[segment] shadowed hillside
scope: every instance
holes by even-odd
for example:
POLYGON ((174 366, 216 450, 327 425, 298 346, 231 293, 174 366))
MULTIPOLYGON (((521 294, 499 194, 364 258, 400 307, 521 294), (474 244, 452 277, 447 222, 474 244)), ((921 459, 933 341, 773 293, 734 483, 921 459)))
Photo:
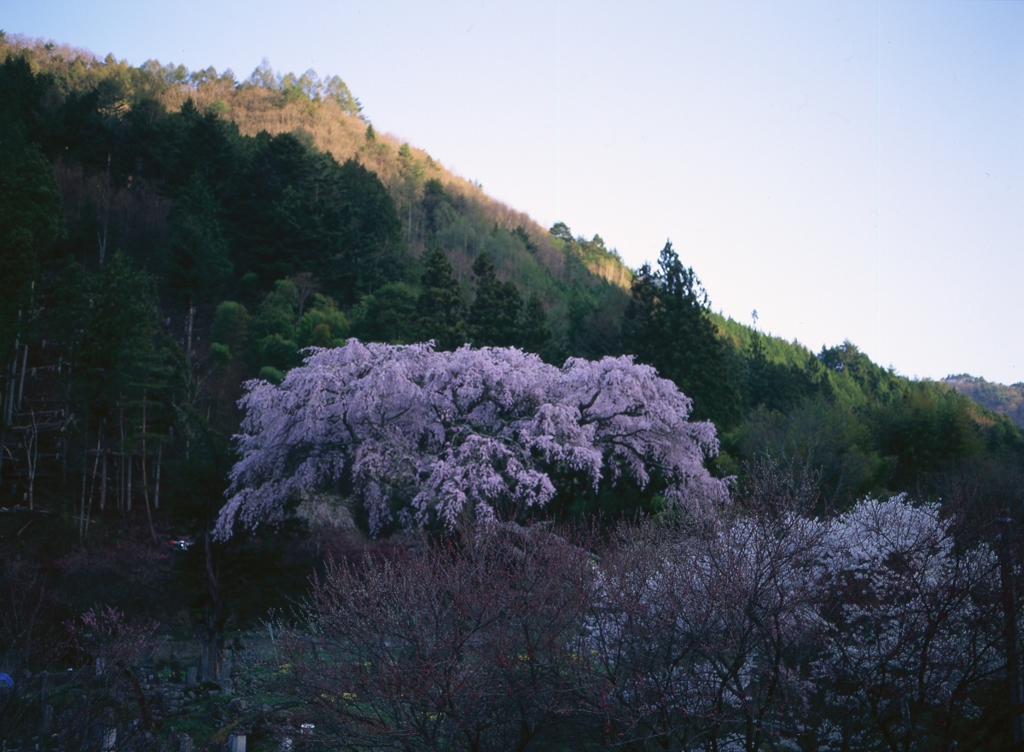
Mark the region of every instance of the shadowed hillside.
POLYGON ((993 411, 1007 416, 1019 427, 1024 428, 1024 383, 1017 383, 1009 386, 986 381, 984 378, 971 376, 967 374, 946 376, 943 382, 951 386, 959 392, 968 396, 993 411))

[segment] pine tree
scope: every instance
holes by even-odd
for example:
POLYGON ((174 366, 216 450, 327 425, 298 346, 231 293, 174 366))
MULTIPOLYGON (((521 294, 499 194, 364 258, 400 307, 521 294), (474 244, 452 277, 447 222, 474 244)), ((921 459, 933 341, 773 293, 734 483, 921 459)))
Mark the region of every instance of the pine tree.
POLYGON ((419 339, 434 339, 438 350, 453 350, 467 342, 468 338, 465 317, 466 306, 451 265, 441 247, 436 246, 426 254, 424 273, 421 279, 421 291, 417 300, 416 311, 419 339))
POLYGON ((627 349, 641 361, 655 366, 663 377, 672 379, 694 402, 694 413, 697 418, 711 419, 724 426, 732 425, 739 417, 740 395, 729 379, 725 346, 709 317, 707 296, 692 268, 684 266, 668 241, 659 256, 659 269, 655 273, 647 264, 641 268, 633 282, 631 299, 623 322, 623 341, 627 349))
POLYGON ((473 272, 477 281, 476 296, 470 310, 469 323, 474 345, 505 347, 511 346, 520 340, 519 320, 522 309, 522 299, 518 289, 512 282, 502 282, 497 278, 495 267, 486 253, 480 253, 473 266, 473 272))
POLYGON ((532 292, 528 300, 524 312, 518 343, 524 350, 544 355, 551 341, 551 331, 547 323, 547 315, 538 293, 532 292))
POLYGON ((187 304, 186 353, 191 358, 193 321, 196 305, 213 301, 221 290, 232 268, 228 255, 228 246, 220 225, 215 197, 198 173, 193 176, 177 198, 171 213, 172 233, 172 248, 167 270, 168 285, 175 296, 187 304))

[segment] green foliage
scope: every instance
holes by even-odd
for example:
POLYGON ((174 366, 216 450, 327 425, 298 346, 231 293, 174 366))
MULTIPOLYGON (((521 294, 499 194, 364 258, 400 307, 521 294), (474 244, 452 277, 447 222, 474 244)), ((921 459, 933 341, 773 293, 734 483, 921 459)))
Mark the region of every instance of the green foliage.
POLYGON ((951 466, 957 461, 979 457, 985 451, 985 438, 972 412, 970 400, 952 391, 939 390, 926 383, 908 383, 905 388, 899 403, 874 407, 876 440, 882 452, 897 459, 892 481, 896 487, 906 487, 927 473, 934 473, 951 466))
POLYGON ((53 171, 34 138, 39 132, 39 102, 49 83, 42 77, 34 77, 26 57, 8 56, 0 68, 0 278, 3 282, 3 294, 0 298, 0 358, 6 360, 15 339, 28 321, 32 286, 38 277, 40 256, 56 238, 61 227, 61 199, 53 171))
POLYGON ((547 351, 551 341, 551 331, 547 322, 547 315, 538 293, 532 292, 528 300, 524 311, 517 344, 527 351, 544 355, 547 351))
POLYGON ((476 260, 473 266, 473 272, 476 279, 476 295, 469 312, 469 325, 474 345, 505 347, 511 346, 520 340, 519 320, 522 308, 522 299, 518 289, 512 282, 502 282, 498 280, 494 266, 487 254, 483 252, 476 260))
POLYGON ((294 339, 286 339, 282 334, 274 333, 258 340, 258 346, 260 362, 271 366, 277 370, 283 372, 298 365, 301 361, 298 350, 298 345, 294 339))
POLYGON ((522 226, 518 226, 513 230, 513 234, 521 241, 526 250, 535 255, 539 249, 538 245, 531 238, 526 229, 522 226))
POLYGON ((416 341, 416 330, 417 295, 411 286, 402 282, 393 282, 383 286, 370 295, 365 296, 357 309, 353 311, 353 333, 361 339, 392 344, 405 344, 416 341))
POLYGON ((172 294, 184 301, 195 303, 211 302, 224 289, 226 280, 232 269, 228 254, 228 245, 220 226, 215 198, 199 173, 193 175, 178 195, 171 212, 171 227, 172 231, 171 252, 167 270, 168 287, 172 294))
POLYGON ((248 339, 251 317, 244 305, 231 301, 224 301, 216 309, 211 329, 212 340, 216 343, 221 343, 232 355, 244 353, 248 339))
POLYGON ((453 350, 468 341, 468 331, 465 320, 466 308, 459 284, 454 276, 452 267, 443 249, 435 245, 426 255, 421 283, 421 291, 416 302, 416 335, 421 340, 433 339, 440 350, 453 350))
POLYGON ((300 347, 316 346, 321 347, 334 347, 341 346, 348 337, 350 329, 349 321, 343 313, 338 310, 333 300, 325 296, 316 294, 311 309, 304 313, 299 322, 296 329, 296 339, 300 347))
POLYGON ((708 314, 707 296, 692 269, 684 267, 669 242, 662 250, 656 273, 646 264, 639 270, 633 282, 631 300, 623 322, 623 340, 641 361, 656 367, 662 376, 673 380, 694 402, 694 417, 714 420, 717 425, 732 427, 740 417, 740 395, 729 379, 723 378, 728 372, 725 346, 708 314))
POLYGON ((424 186, 423 196, 420 202, 424 217, 427 242, 436 242, 439 232, 453 224, 456 220, 457 212, 454 206, 452 198, 444 188, 440 180, 434 178, 427 181, 424 186))
POLYGON ((279 280, 274 283, 274 290, 267 294, 254 321, 254 332, 257 337, 261 337, 271 333, 276 333, 292 336, 296 322, 299 303, 299 290, 291 280, 279 280))
POLYGON ((574 239, 570 230, 566 224, 562 222, 557 222, 549 230, 551 237, 561 241, 566 244, 572 244, 574 239))
POLYGON ((821 492, 828 498, 846 501, 885 485, 892 470, 892 461, 884 459, 873 449, 868 426, 853 413, 843 409, 824 397, 819 396, 804 399, 784 412, 761 405, 751 412, 731 440, 738 443, 741 456, 748 458, 769 458, 789 480, 794 488, 818 475, 821 492))
POLYGON ((798 402, 821 392, 829 391, 828 381, 824 377, 825 367, 817 360, 812 358, 804 365, 779 363, 769 358, 765 338, 758 332, 754 330, 748 351, 744 353, 746 360, 746 376, 743 393, 744 407, 748 410, 765 406, 768 410, 787 411, 798 402))
POLYGON ((265 58, 242 85, 244 87, 259 88, 280 92, 284 102, 300 99, 313 103, 322 102, 333 102, 349 115, 358 115, 362 109, 361 104, 351 93, 344 81, 338 75, 322 78, 311 68, 301 75, 289 72, 285 74, 276 73, 265 58))
POLYGON ((258 378, 276 385, 281 383, 284 379, 284 373, 281 371, 271 366, 265 366, 260 369, 258 378))
POLYGON ((38 275, 39 255, 56 236, 60 227, 60 197, 52 169, 34 144, 19 143, 14 136, 0 141, 0 275, 5 293, 0 297, 0 353, 6 356, 18 332, 20 318, 24 324, 28 319, 32 285, 38 275))
POLYGON ((264 284, 305 270, 319 279, 325 292, 343 304, 351 304, 363 294, 400 275, 408 262, 394 201, 375 175, 351 159, 340 166, 328 155, 317 152, 290 133, 272 138, 258 138, 251 146, 249 156, 240 169, 227 211, 231 214, 235 265, 255 272, 264 284))
POLYGON ((228 346, 214 341, 210 346, 209 350, 209 354, 215 365, 222 367, 228 365, 232 359, 232 354, 228 346))
POLYGON ((153 365, 158 316, 152 280, 148 275, 134 268, 123 254, 117 253, 107 264, 97 282, 91 319, 84 333, 80 358, 85 377, 80 383, 82 414, 93 412, 101 418, 112 419, 119 405, 128 395, 141 391, 141 386, 148 378, 147 372, 153 365))

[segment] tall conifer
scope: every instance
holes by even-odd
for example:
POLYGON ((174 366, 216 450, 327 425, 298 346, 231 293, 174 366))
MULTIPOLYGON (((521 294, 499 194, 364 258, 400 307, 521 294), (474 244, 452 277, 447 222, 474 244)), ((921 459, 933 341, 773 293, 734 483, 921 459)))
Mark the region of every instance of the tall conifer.
POLYGON ((694 416, 730 426, 739 418, 740 396, 729 377, 725 346, 709 317, 707 295, 692 269, 683 265, 669 241, 660 254, 658 271, 653 271, 646 263, 637 273, 632 286, 632 297, 624 318, 623 335, 625 346, 641 361, 655 366, 663 377, 672 379, 694 402, 694 416))
POLYGON ((466 306, 451 265, 441 247, 436 245, 426 255, 424 272, 421 279, 421 289, 416 308, 419 335, 421 339, 434 339, 439 349, 452 350, 466 343, 468 339, 465 317, 466 306))
POLYGON ((522 308, 522 299, 518 289, 512 282, 502 282, 497 278, 495 267, 486 253, 480 253, 473 266, 473 272, 477 281, 476 296, 470 310, 469 323, 474 345, 506 347, 516 344, 520 341, 519 320, 522 308))

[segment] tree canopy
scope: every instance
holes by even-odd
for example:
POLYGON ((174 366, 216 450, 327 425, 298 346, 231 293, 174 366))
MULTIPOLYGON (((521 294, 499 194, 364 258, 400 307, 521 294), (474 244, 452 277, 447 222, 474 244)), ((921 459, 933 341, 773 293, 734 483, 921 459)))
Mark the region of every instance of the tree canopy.
POLYGON ((692 403, 675 385, 627 357, 589 361, 571 358, 560 370, 516 349, 463 347, 454 352, 437 352, 428 344, 400 347, 351 341, 343 348, 315 351, 278 386, 255 381, 242 401, 246 414, 238 441, 239 460, 232 471, 229 497, 217 526, 218 535, 227 539, 238 521, 246 525, 283 520, 289 501, 326 489, 342 492, 368 511, 370 531, 376 533, 395 521, 403 526, 439 524, 451 530, 466 514, 480 521, 519 516, 550 501, 556 494, 552 471, 574 474, 593 487, 625 477, 644 487, 655 472, 667 482, 664 493, 669 505, 699 513, 727 498, 726 483, 710 476, 702 463, 718 449, 713 424, 688 421, 692 403))

